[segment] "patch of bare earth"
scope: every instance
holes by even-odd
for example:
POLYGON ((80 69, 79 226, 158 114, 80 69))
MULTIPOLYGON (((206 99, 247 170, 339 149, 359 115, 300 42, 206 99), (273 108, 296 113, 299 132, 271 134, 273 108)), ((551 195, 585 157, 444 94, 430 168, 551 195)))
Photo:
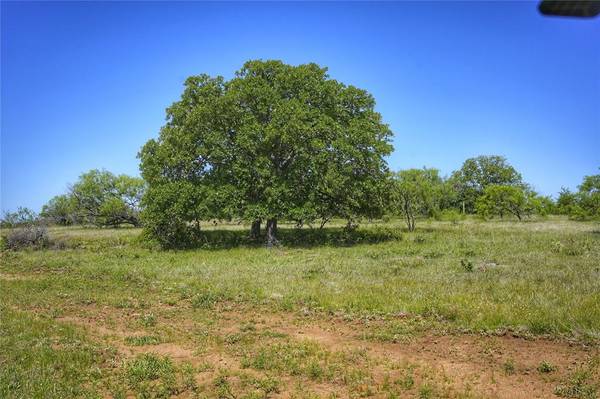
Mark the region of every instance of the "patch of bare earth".
MULTIPOLYGON (((459 335, 441 335, 427 334, 417 335, 401 343, 371 341, 361 338, 369 327, 362 321, 348 321, 339 317, 278 312, 235 304, 216 307, 210 314, 215 320, 210 330, 222 338, 243 330, 250 323, 257 332, 268 331, 283 334, 294 342, 313 341, 325 350, 332 352, 362 351, 369 359, 369 369, 375 386, 382 386, 386 380, 399 378, 402 369, 396 365, 413 365, 417 379, 438 381, 442 385, 449 388, 446 392, 467 392, 477 397, 502 398, 552 398, 556 385, 576 368, 600 353, 599 347, 546 339, 526 339, 507 336, 459 335), (542 373, 537 370, 542 361, 552 364, 557 369, 550 373, 542 373)), ((202 321, 194 321, 193 310, 188 308, 161 306, 157 316, 157 327, 167 326, 175 340, 154 345, 134 346, 125 344, 125 338, 143 334, 145 330, 131 327, 137 314, 128 310, 112 308, 87 308, 85 316, 72 314, 61 317, 57 320, 83 327, 93 337, 111 343, 125 358, 147 352, 170 357, 177 362, 189 362, 195 366, 210 364, 213 368, 198 373, 197 382, 208 385, 221 370, 255 372, 241 367, 241 358, 226 350, 223 344, 209 345, 198 351, 198 343, 190 338, 195 330, 202 327, 202 321)), ((340 393, 343 389, 331 382, 313 381, 298 376, 282 375, 281 379, 284 383, 279 392, 269 397, 290 397, 289 389, 301 383, 321 397, 333 392, 340 393)), ((374 397, 385 397, 383 390, 376 390, 368 395, 374 397)))

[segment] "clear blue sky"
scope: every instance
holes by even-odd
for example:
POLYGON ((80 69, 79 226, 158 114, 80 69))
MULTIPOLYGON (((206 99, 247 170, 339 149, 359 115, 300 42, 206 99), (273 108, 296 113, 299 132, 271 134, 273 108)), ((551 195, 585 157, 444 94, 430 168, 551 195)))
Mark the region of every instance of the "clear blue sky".
POLYGON ((395 133, 395 151, 389 160, 392 169, 432 166, 449 175, 467 158, 481 154, 504 154, 532 185, 544 194, 556 194, 563 185, 574 189, 584 175, 597 173, 600 162, 600 18, 585 20, 542 17, 533 2, 273 3, 1 3, 1 208, 13 210, 20 204, 37 210, 52 196, 63 192, 83 171, 101 167, 117 173, 138 174, 137 152, 147 139, 155 137, 164 121, 164 109, 179 97, 185 77, 200 73, 230 77, 248 59, 280 59, 293 65, 312 61, 328 67, 332 77, 368 90, 376 97, 378 109, 395 133))

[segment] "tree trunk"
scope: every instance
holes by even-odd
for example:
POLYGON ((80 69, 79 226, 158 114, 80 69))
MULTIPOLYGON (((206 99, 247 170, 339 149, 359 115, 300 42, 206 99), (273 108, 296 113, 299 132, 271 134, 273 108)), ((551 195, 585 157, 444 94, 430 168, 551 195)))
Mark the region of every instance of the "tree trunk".
POLYGON ((415 227, 415 222, 414 215, 411 213, 409 213, 408 216, 408 228, 410 232, 414 231, 415 227))
POLYGON ((411 232, 414 231, 415 226, 414 217, 410 208, 410 203, 406 200, 405 199, 404 206, 404 211, 406 218, 408 230, 411 232))
POLYGON ((251 239, 255 240, 259 238, 260 237, 261 223, 261 219, 257 219, 252 222, 250 234, 251 239))
POLYGON ((277 220, 273 218, 269 218, 271 219, 267 219, 266 229, 267 237, 267 247, 271 249, 274 245, 278 245, 279 243, 276 237, 277 229, 277 220))

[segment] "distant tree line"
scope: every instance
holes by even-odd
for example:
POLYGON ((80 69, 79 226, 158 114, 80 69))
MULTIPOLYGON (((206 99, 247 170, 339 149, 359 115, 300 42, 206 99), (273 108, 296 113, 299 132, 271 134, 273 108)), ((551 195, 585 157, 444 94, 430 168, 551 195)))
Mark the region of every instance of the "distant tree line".
POLYGON ((409 230, 415 230, 415 217, 430 217, 439 218, 445 215, 454 218, 461 214, 477 214, 483 218, 504 217, 512 216, 520 220, 533 214, 546 215, 555 212, 553 198, 538 195, 528 184, 523 182, 521 174, 512 167, 503 156, 480 156, 466 160, 460 169, 452 173, 449 178, 440 177, 438 170, 425 168, 404 170, 392 175, 391 208, 395 213, 404 215, 409 230))
MULTIPOLYGON (((537 194, 529 185, 523 182, 520 174, 501 156, 479 156, 465 161, 460 169, 444 179, 436 168, 410 169, 387 173, 382 179, 376 202, 381 207, 378 216, 399 216, 404 219, 409 231, 415 230, 417 218, 430 218, 456 221, 469 214, 477 215, 484 219, 512 217, 521 220, 533 215, 544 216, 551 214, 565 215, 574 220, 600 220, 600 174, 585 176, 577 191, 562 189, 556 201, 550 197, 537 194)), ((6 212, 1 221, 2 227, 14 227, 39 223, 61 225, 89 225, 112 227, 128 224, 136 227, 142 225, 142 200, 147 186, 143 179, 124 175, 116 175, 104 170, 90 170, 80 176, 65 194, 55 196, 43 206, 39 215, 27 208, 20 207, 14 212, 6 212)), ((179 207, 178 212, 191 212, 198 204, 186 196, 185 192, 175 191, 170 206, 179 207)), ((316 219, 284 218, 300 227, 304 225, 321 228, 333 217, 341 217, 336 214, 316 219)), ((188 220, 186 227, 200 232, 200 222, 214 219, 205 214, 203 218, 198 218, 198 214, 193 214, 194 218, 188 220)), ((350 227, 359 220, 360 215, 349 213, 345 215, 350 227)), ((215 219, 225 220, 240 219, 221 213, 215 219)), ((260 232, 253 223, 250 234, 257 239, 260 232)), ((178 214, 167 211, 165 216, 178 214)), ((148 204, 147 197, 143 203, 148 204)))
POLYGON ((569 215, 572 219, 581 220, 600 217, 600 174, 594 175, 585 176, 582 183, 578 187, 578 192, 572 192, 564 187, 561 191, 556 202, 556 214, 569 215))
POLYGON ((43 206, 39 215, 26 208, 20 208, 15 212, 6 212, 1 220, 4 227, 12 227, 29 224, 35 221, 65 226, 79 224, 112 227, 128 224, 136 227, 141 225, 140 214, 140 203, 146 186, 142 179, 125 175, 117 175, 105 170, 91 170, 82 174, 76 182, 69 187, 67 193, 53 197, 43 206))

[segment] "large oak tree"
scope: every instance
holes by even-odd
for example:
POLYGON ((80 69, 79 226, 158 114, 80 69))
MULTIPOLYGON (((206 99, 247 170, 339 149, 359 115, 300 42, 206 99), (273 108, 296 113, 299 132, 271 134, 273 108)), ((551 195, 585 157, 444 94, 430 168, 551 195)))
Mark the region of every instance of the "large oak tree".
POLYGON ((140 153, 142 175, 148 184, 144 216, 148 232, 167 246, 177 246, 179 240, 186 240, 199 231, 200 221, 216 218, 236 218, 252 222, 252 233, 258 236, 262 222, 266 222, 268 245, 275 243, 277 220, 291 220, 300 224, 320 221, 322 225, 335 216, 350 220, 362 216, 372 217, 380 215, 384 208, 382 192, 388 170, 384 157, 392 152, 391 131, 374 109, 375 100, 368 92, 330 78, 326 69, 314 64, 291 66, 278 61, 248 61, 231 80, 204 75, 187 78, 181 99, 168 108, 166 125, 162 128, 158 139, 147 142, 140 153))

